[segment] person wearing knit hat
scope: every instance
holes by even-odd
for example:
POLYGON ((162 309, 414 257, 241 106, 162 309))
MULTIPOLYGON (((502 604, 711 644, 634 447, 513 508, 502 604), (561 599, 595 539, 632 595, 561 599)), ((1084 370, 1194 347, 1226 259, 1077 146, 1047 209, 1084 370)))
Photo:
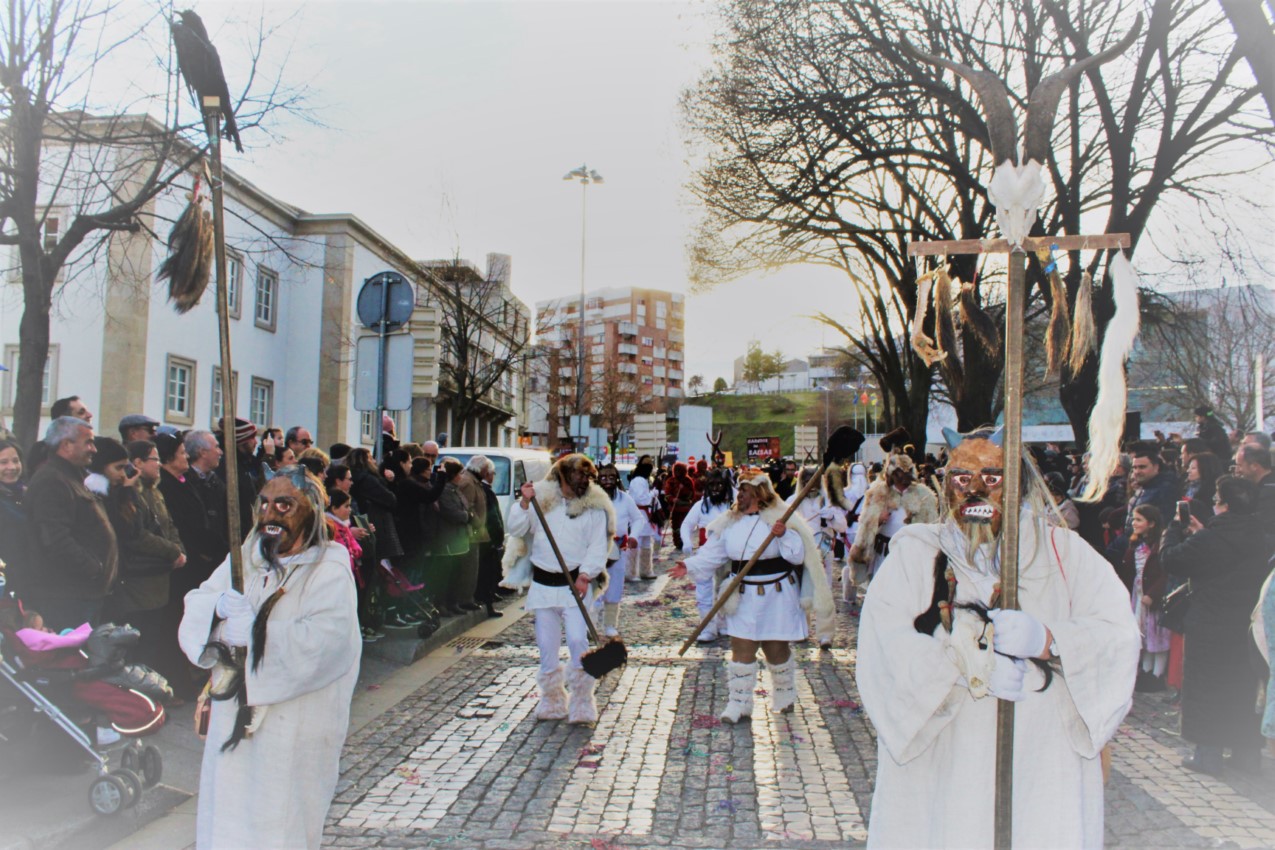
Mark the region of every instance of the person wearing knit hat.
POLYGON ((740 473, 736 500, 732 508, 709 525, 707 542, 693 555, 677 565, 675 574, 703 574, 727 564, 735 574, 757 553, 757 562, 723 606, 726 632, 730 635, 732 659, 729 664, 729 701, 720 718, 733 724, 752 714, 758 667, 755 654, 761 649, 771 673, 771 710, 776 713, 790 713, 796 700, 796 668, 790 643, 808 638, 807 610, 814 609, 819 634, 830 633, 835 615, 834 604, 816 540, 806 522, 796 513, 782 522, 786 507, 777 495, 767 474, 759 469, 747 469, 740 473))

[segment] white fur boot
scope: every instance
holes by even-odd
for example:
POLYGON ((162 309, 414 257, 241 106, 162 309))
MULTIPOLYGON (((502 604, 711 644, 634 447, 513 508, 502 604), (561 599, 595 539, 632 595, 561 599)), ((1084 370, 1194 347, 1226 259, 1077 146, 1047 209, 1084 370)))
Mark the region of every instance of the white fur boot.
POLYGON ((640 545, 638 551, 640 578, 644 580, 650 580, 655 578, 654 565, 654 557, 655 541, 645 541, 651 545, 640 545))
POLYGON ((625 579, 626 583, 631 583, 639 581, 638 566, 638 555, 639 549, 626 549, 624 553, 625 563, 625 579))
POLYGON ((570 691, 568 722, 572 724, 583 725, 592 725, 598 721, 598 710, 595 698, 595 692, 597 680, 580 668, 570 668, 568 675, 570 691))
POLYGON ((539 673, 537 678, 540 695, 540 700, 535 709, 535 717, 539 720, 561 720, 567 718, 568 710, 568 698, 564 683, 564 668, 560 665, 549 673, 539 673))
POLYGON ((842 578, 841 597, 843 602, 854 604, 857 600, 857 590, 854 580, 854 573, 853 566, 849 563, 842 568, 841 580, 842 578))
POLYGON ((791 657, 786 661, 777 665, 768 664, 771 676, 771 708, 774 713, 791 713, 796 700, 795 673, 796 666, 795 658, 791 657))
POLYGON ((756 684, 758 666, 756 662, 740 663, 728 661, 728 679, 729 701, 721 716, 722 721, 734 724, 744 718, 751 717, 754 705, 754 691, 756 684))
POLYGON ((619 635, 618 627, 620 611, 620 603, 605 602, 604 605, 602 619, 604 627, 604 632, 607 637, 615 637, 619 635))

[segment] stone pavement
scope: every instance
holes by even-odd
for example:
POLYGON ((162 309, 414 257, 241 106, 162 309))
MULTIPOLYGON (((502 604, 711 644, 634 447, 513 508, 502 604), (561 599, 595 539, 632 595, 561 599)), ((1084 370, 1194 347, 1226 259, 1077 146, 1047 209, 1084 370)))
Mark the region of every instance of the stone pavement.
MULTIPOLYGON (((536 655, 530 616, 524 616, 492 640, 460 638, 445 649, 460 660, 356 733, 347 742, 341 783, 329 817, 326 843, 335 847, 451 847, 496 850, 643 847, 696 848, 840 848, 864 841, 876 758, 875 733, 859 705, 853 674, 856 615, 840 612, 836 649, 827 653, 807 644, 797 650, 799 703, 795 713, 777 717, 764 710, 767 674, 758 680, 758 709, 750 727, 722 725, 716 717, 725 702, 724 641, 677 656, 677 649, 696 621, 693 593, 686 579, 628 585, 622 623, 631 663, 599 685, 600 721, 594 729, 534 720, 536 655)), ((1187 748, 1174 732, 1177 722, 1166 695, 1142 695, 1116 741, 1107 799, 1108 847, 1275 847, 1275 769, 1258 779, 1200 777, 1177 766, 1187 748)))

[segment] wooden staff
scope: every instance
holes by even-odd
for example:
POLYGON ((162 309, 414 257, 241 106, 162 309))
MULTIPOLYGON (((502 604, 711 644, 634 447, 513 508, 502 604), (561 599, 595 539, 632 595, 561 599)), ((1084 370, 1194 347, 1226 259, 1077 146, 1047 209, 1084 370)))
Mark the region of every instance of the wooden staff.
POLYGON ((235 385, 231 354, 224 218, 223 179, 220 124, 221 109, 220 98, 206 95, 202 100, 202 109, 211 155, 211 171, 208 175, 213 207, 218 321, 223 414, 222 423, 227 496, 227 525, 232 589, 242 593, 244 587, 239 504, 237 443, 235 431, 235 385))
POLYGON ((570 573, 537 499, 533 496, 529 501, 534 509, 542 528, 559 564, 571 594, 585 622, 591 641, 597 646, 601 646, 601 639, 571 578, 570 573))
MULTIPOLYGON (((776 537, 772 526, 763 541, 741 570, 733 576, 726 588, 719 596, 712 608, 682 645, 678 653, 681 657, 695 641, 713 619, 749 573, 763 552, 776 537)), ((808 493, 822 478, 828 464, 824 463, 818 467, 818 472, 809 479, 778 521, 786 524, 808 493)))

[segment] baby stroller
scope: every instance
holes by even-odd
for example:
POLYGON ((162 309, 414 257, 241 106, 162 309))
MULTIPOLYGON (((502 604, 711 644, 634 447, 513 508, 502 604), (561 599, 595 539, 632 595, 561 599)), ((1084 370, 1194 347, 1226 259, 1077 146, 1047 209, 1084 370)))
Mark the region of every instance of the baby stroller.
MULTIPOLYGON (((166 719, 162 705, 148 693, 159 696, 168 690, 166 682, 151 670, 124 664, 123 654, 140 636, 132 627, 107 624, 94 629, 81 646, 37 650, 28 647, 17 633, 11 617, 0 617, 0 641, 0 674, 27 703, 4 706, 0 739, 9 739, 5 733, 30 722, 32 714, 44 716, 69 737, 94 763, 97 775, 88 789, 89 806, 98 814, 113 815, 138 804, 145 789, 155 786, 162 778, 163 762, 160 749, 139 739, 158 730, 166 719), (100 746, 96 740, 93 714, 110 718, 111 727, 121 736, 116 743, 100 746)), ((0 613, 22 610, 14 599, 0 600, 0 613)))

